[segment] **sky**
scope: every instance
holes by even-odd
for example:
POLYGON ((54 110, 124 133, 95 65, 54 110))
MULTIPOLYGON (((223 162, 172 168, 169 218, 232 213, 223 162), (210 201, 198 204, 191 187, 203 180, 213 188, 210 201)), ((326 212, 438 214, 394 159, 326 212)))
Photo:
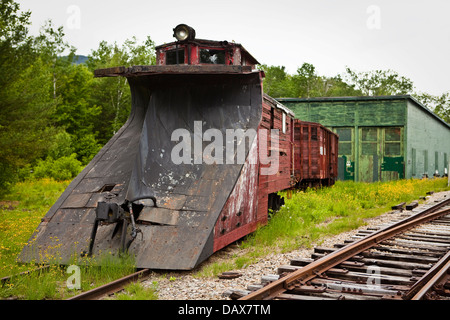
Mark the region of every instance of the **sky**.
POLYGON ((241 44, 262 64, 284 66, 291 75, 305 62, 313 64, 318 75, 335 76, 345 72, 346 66, 356 71, 391 70, 412 80, 416 91, 439 95, 450 90, 450 1, 446 0, 293 0, 189 0, 154 1, 132 0, 17 0, 22 11, 28 10, 32 11, 30 33, 36 35, 46 20, 51 19, 55 27, 63 26, 68 43, 77 48, 77 54, 87 55, 98 47, 101 40, 120 44, 134 36, 142 43, 149 35, 156 45, 174 41, 173 28, 182 22, 196 29, 196 37, 201 39, 234 41, 241 44))

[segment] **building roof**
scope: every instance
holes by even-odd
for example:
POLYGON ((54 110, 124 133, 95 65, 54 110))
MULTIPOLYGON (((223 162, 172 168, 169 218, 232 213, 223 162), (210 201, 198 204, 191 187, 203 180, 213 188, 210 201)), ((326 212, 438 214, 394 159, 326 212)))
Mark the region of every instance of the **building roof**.
POLYGON ((285 102, 297 102, 301 103, 310 102, 345 102, 349 101, 353 102, 364 101, 371 101, 394 100, 408 100, 431 115, 450 129, 450 125, 437 115, 428 108, 421 103, 411 95, 388 95, 386 96, 356 96, 334 97, 324 97, 302 98, 276 98, 276 100, 282 103, 285 102))

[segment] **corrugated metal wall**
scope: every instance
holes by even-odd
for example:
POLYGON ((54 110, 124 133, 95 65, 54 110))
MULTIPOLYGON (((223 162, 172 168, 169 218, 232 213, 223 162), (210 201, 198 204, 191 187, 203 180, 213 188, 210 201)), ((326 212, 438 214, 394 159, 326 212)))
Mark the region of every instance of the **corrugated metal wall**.
POLYGON ((425 110, 415 107, 413 102, 408 101, 407 124, 407 142, 406 149, 408 156, 408 160, 406 165, 408 177, 422 178, 425 174, 430 177, 437 173, 440 177, 448 172, 448 156, 450 152, 450 140, 449 127, 440 121, 437 121, 436 118, 425 110))

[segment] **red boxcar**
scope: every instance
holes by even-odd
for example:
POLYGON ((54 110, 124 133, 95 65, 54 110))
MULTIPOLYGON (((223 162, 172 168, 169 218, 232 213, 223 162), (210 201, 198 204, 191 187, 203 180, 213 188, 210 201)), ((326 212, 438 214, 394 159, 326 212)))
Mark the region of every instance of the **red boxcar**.
MULTIPOLYGON (((271 97, 264 93, 263 98, 263 106, 262 119, 259 128, 264 132, 268 132, 273 129, 278 130, 279 141, 277 149, 271 143, 270 136, 267 137, 269 147, 268 152, 277 152, 279 164, 277 174, 267 175, 260 175, 259 180, 259 206, 258 211, 262 215, 264 211, 267 218, 267 210, 270 209, 277 211, 284 201, 277 195, 278 191, 289 189, 295 186, 293 166, 294 138, 294 113, 271 97)), ((260 166, 265 167, 261 163, 260 166)))
POLYGON ((295 143, 294 154, 294 172, 297 182, 300 187, 311 187, 324 185, 327 186, 333 185, 337 177, 338 138, 336 134, 318 123, 307 122, 296 119, 294 121, 294 139, 295 143))

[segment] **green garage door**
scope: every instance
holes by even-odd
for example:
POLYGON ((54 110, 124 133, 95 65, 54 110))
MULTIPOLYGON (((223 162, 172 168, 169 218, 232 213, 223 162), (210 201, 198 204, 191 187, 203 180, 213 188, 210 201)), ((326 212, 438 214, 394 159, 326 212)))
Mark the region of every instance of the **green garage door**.
POLYGON ((403 135, 403 131, 402 127, 360 127, 359 130, 358 167, 359 181, 369 182, 395 180, 404 178, 403 135))
POLYGON ((338 180, 354 180, 354 161, 355 157, 354 144, 354 127, 346 127, 342 128, 335 128, 333 131, 339 135, 338 155, 338 180))

